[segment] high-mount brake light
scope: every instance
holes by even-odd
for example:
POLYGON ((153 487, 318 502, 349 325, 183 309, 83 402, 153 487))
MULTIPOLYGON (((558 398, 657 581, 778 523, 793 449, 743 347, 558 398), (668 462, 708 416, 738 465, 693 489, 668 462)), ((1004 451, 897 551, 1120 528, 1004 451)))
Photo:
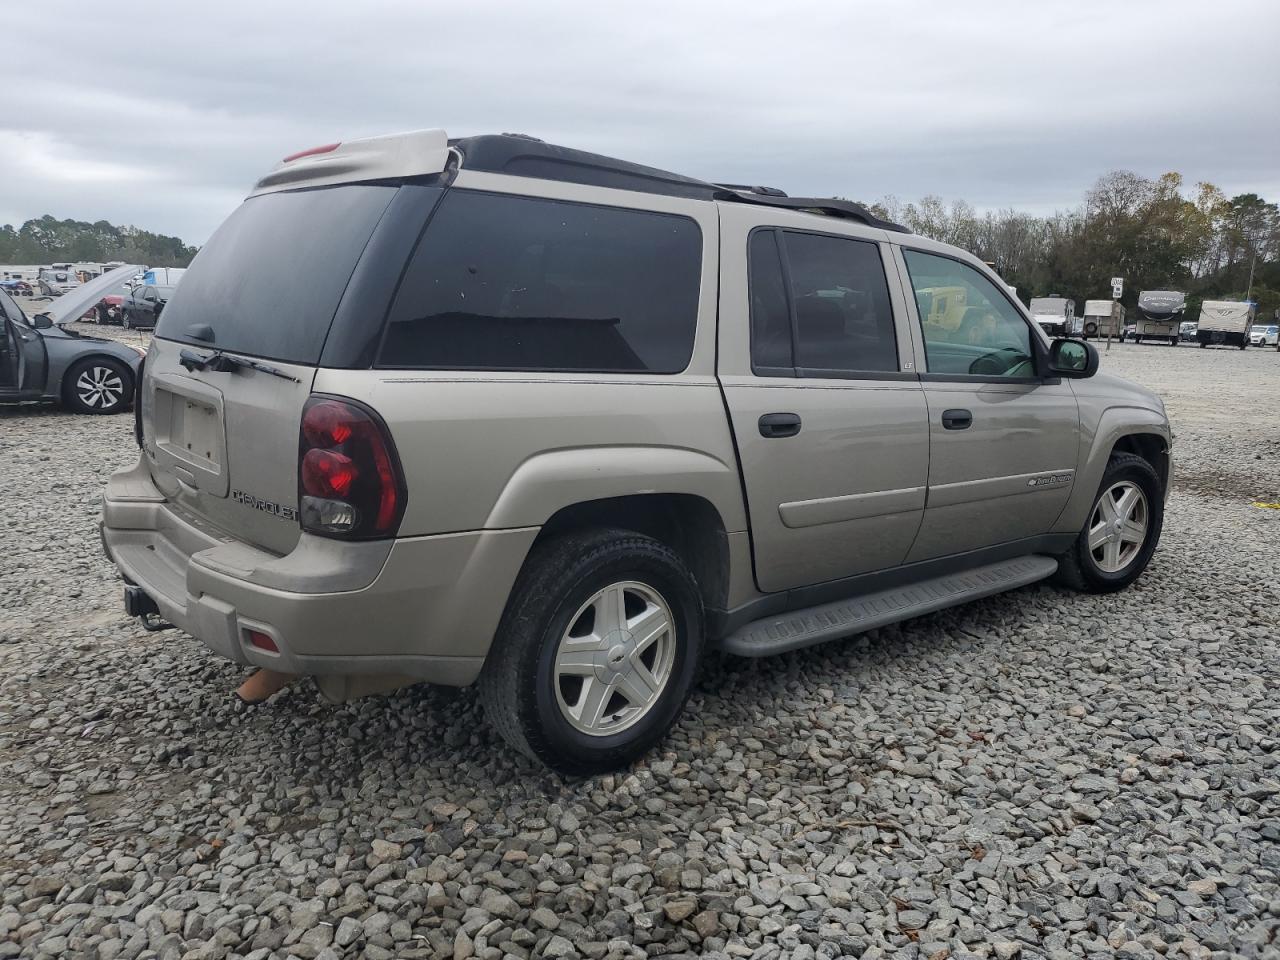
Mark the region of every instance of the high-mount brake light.
POLYGON ((280 162, 287 163, 305 157, 332 152, 342 145, 340 141, 307 149, 288 155, 280 162))
POLYGON ((314 394, 305 403, 300 429, 298 486, 302 529, 320 535, 350 539, 370 539, 394 536, 403 515, 407 494, 398 458, 388 430, 376 413, 354 400, 314 394))

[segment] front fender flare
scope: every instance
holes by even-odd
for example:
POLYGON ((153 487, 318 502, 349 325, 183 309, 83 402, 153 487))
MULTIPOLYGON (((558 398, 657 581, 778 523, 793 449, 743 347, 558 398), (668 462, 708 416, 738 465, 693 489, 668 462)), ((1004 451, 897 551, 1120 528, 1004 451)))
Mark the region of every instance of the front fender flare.
POLYGON ((1157 411, 1142 406, 1114 406, 1104 410, 1093 431, 1082 430, 1080 463, 1072 493, 1052 532, 1077 532, 1084 525, 1111 455, 1118 441, 1127 436, 1143 434, 1156 436, 1162 439, 1167 451, 1171 445, 1172 437, 1167 419, 1157 411))

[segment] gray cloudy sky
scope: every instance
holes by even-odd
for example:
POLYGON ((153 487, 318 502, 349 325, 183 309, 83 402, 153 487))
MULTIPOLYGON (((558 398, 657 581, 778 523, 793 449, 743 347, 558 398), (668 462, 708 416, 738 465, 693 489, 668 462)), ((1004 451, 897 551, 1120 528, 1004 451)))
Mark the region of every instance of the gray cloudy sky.
POLYGON ((438 125, 455 135, 512 130, 709 179, 777 185, 794 194, 963 198, 981 208, 1011 206, 1037 213, 1075 206, 1098 174, 1122 166, 1152 177, 1168 170, 1280 201, 1280 4, 1273 0, 1039 0, 1032 2, 925 0, 772 3, 562 2, 255 2, 74 4, 51 16, 47 3, 9 0, 6 25, 57 38, 40 44, 7 44, 1 63, 0 224, 42 215, 131 223, 201 244, 259 176, 287 152, 334 140, 438 125))

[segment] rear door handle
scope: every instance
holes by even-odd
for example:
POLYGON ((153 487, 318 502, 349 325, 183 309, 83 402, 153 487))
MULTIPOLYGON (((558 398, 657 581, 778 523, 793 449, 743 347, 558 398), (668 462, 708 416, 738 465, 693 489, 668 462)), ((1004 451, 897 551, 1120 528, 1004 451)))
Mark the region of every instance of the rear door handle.
POLYGON ((800 431, 802 422, 799 415, 792 413, 771 413, 760 416, 758 423, 759 431, 762 437, 769 438, 783 438, 797 435, 800 431))
POLYGON ((972 423, 972 414, 968 409, 946 409, 942 414, 942 423, 945 429, 954 430, 958 430, 967 429, 972 423))

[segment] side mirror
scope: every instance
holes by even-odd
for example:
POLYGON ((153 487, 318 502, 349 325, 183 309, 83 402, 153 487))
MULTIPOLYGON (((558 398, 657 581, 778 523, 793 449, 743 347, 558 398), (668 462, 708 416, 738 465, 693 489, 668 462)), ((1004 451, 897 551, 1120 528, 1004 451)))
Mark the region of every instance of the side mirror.
POLYGON ((42 330, 52 328, 54 325, 52 319, 46 314, 38 314, 31 318, 31 325, 33 329, 42 330))
POLYGON ((1081 340, 1064 338, 1055 340, 1050 344, 1049 359, 1049 372, 1053 375, 1069 378, 1085 378, 1093 376, 1097 371, 1099 364, 1099 354, 1093 345, 1081 340))

